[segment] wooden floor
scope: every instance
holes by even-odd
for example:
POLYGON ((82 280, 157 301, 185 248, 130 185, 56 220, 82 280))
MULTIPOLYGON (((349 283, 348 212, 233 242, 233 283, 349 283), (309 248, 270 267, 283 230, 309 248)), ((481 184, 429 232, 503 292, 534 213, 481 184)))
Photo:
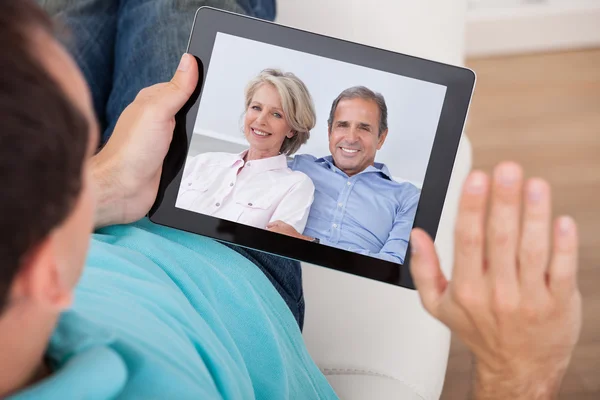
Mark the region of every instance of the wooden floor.
MULTIPOLYGON (((583 331, 569 371, 564 383, 560 399, 579 400, 600 399, 600 49, 583 51, 469 60, 468 66, 477 72, 478 81, 466 131, 473 144, 474 154, 474 167, 488 171, 501 160, 512 160, 522 163, 528 176, 540 176, 548 179, 553 188, 554 207, 557 214, 568 213, 579 223, 581 242, 579 283, 584 298, 583 331)), ((471 356, 462 343, 453 338, 442 400, 467 399, 471 377, 471 356)))

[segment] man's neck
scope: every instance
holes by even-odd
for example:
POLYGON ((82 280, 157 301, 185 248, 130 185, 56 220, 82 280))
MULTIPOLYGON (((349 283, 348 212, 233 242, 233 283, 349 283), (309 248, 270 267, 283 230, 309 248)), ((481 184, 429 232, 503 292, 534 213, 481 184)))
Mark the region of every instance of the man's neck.
POLYGON ((2 354, 0 361, 0 398, 13 394, 34 383, 46 378, 50 374, 50 370, 43 360, 44 354, 50 337, 55 327, 58 316, 51 316, 23 308, 18 306, 10 307, 0 316, 0 354, 2 354))
POLYGON ((344 173, 349 177, 351 177, 360 173, 370 166, 375 166, 375 162, 373 160, 373 163, 369 165, 364 169, 360 171, 356 172, 357 171, 351 171, 349 172, 340 168, 336 165, 335 160, 332 156, 331 158, 331 162, 333 165, 334 166, 344 173))

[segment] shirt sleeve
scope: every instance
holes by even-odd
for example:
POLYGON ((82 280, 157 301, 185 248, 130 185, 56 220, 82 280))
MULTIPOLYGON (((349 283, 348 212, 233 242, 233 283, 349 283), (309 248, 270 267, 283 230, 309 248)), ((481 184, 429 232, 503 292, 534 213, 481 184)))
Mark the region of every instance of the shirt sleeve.
POLYGON ((303 173, 303 178, 288 191, 276 208, 269 222, 280 220, 295 228, 298 233, 302 234, 305 228, 311 206, 314 199, 314 185, 311 179, 303 173))
POLYGON ((203 159, 204 154, 200 154, 196 156, 188 159, 187 160, 184 169, 182 180, 184 180, 195 170, 197 166, 203 159))
POLYGON ((397 263, 403 264, 408 246, 409 239, 417 209, 420 196, 420 190, 415 194, 407 199, 402 210, 396 216, 390 233, 386 242, 379 252, 373 252, 363 249, 348 249, 351 251, 361 254, 397 263))

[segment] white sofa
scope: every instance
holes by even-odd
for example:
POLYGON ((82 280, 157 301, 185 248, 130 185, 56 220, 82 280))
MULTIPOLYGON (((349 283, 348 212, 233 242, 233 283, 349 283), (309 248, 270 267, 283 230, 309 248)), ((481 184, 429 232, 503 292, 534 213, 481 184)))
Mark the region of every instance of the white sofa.
MULTIPOLYGON (((450 332, 441 324, 427 314, 420 303, 417 292, 365 279, 329 269, 303 264, 306 313, 304 337, 310 353, 341 399, 438 399, 442 390, 449 352, 450 332)), ((307 30, 452 64, 463 64, 466 0, 301 0, 278 0, 278 13, 277 22, 307 30)), ((452 235, 460 189, 471 166, 471 148, 467 138, 463 136, 456 161, 436 240, 436 244, 445 274, 450 275, 453 244, 452 235)))

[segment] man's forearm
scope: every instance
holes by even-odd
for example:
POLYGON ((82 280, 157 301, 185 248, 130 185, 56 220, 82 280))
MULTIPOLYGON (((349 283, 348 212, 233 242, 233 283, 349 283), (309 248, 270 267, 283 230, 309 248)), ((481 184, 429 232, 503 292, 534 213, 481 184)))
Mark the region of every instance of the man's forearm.
POLYGON ((311 242, 315 240, 315 238, 313 237, 308 236, 298 233, 294 233, 296 234, 290 235, 290 236, 307 241, 311 241, 311 242))
POLYGON ((92 172, 96 193, 96 209, 94 226, 97 228, 119 223, 122 216, 122 197, 118 193, 122 193, 117 186, 117 182, 112 175, 112 168, 109 162, 101 158, 98 153, 92 160, 92 172))
POLYGON ((347 250, 360 254, 376 258, 395 263, 404 264, 404 257, 400 257, 399 255, 383 252, 371 252, 365 249, 348 248, 347 250))
POLYGON ((542 372, 542 368, 536 371, 529 371, 532 373, 491 373, 484 371, 480 368, 476 368, 475 377, 472 391, 474 400, 501 400, 505 399, 518 400, 553 400, 558 398, 560 387, 564 374, 564 370, 555 370, 551 372, 542 372))

